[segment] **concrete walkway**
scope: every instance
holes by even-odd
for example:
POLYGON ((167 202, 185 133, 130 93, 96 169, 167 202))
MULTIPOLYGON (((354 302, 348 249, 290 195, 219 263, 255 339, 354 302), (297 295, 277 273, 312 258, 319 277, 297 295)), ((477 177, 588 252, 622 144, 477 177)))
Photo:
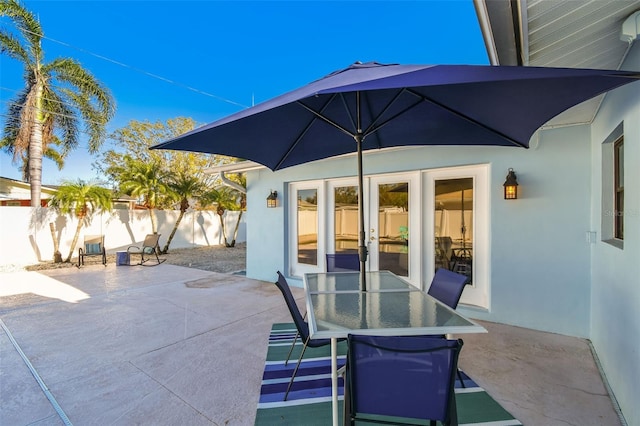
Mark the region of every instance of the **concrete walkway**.
MULTIPOLYGON (((291 321, 281 295, 272 284, 235 276, 163 264, 156 267, 118 267, 112 265, 47 271, 0 274, 0 318, 5 329, 0 330, 0 425, 63 425, 65 416, 74 425, 253 425, 269 331, 272 323, 291 321), (48 392, 43 390, 16 348, 15 341, 48 392)), ((582 340, 483 322, 489 331, 486 335, 466 336, 460 365, 525 425, 620 425, 619 420, 607 395, 586 342, 582 340)), ((302 289, 294 292, 302 300, 302 289)))

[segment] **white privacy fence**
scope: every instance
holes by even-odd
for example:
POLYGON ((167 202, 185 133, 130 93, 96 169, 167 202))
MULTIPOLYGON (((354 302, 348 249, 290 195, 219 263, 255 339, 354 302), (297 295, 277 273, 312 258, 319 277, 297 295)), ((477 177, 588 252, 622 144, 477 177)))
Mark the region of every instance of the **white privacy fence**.
MULTIPOLYGON (((28 207, 0 207, 0 265, 25 265, 53 259, 54 245, 50 224, 54 224, 55 233, 63 259, 67 257, 77 225, 77 219, 68 215, 61 215, 50 209, 36 209, 28 207)), ((84 235, 104 235, 107 253, 113 253, 142 242, 147 234, 151 233, 150 211, 136 210, 113 210, 112 212, 94 215, 90 223, 83 227, 71 259, 78 257, 78 248, 82 247, 84 235)), ((219 218, 215 211, 190 211, 185 214, 177 231, 172 240, 169 252, 173 249, 220 245, 224 244, 219 218)), ((158 233, 160 233, 160 247, 163 248, 179 215, 179 211, 156 210, 158 233)), ((239 213, 227 211, 223 217, 229 242, 232 238, 239 213)), ((246 225, 243 215, 238 234, 237 243, 246 241, 246 225)))

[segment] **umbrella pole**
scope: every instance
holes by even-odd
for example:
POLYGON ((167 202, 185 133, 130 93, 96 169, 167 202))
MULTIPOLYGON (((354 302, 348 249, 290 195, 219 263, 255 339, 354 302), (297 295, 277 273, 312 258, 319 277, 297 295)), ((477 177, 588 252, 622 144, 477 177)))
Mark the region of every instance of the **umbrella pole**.
POLYGON ((358 185, 359 189, 358 194, 358 206, 360 227, 359 238, 360 282, 361 291, 367 291, 366 280, 366 264, 368 252, 365 242, 364 205, 363 201, 364 197, 364 186, 362 158, 362 144, 363 136, 361 132, 359 132, 354 136, 357 146, 358 170, 358 185))

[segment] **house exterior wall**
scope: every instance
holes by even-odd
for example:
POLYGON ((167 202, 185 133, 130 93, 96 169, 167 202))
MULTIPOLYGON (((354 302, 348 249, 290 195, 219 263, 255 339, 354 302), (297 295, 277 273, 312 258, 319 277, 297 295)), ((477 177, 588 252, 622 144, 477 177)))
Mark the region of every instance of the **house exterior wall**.
MULTIPOLYGON (((640 389, 640 283, 638 264, 640 255, 640 83, 636 82, 625 89, 608 94, 592 127, 591 144, 592 191, 591 198, 591 229, 597 232, 597 242, 591 246, 592 289, 591 306, 591 338, 605 374, 626 420, 629 425, 640 425, 640 406, 637 402, 640 389), (624 176, 625 184, 624 247, 618 248, 601 240, 601 216, 606 213, 602 205, 602 143, 621 121, 624 127, 624 176)), ((622 69, 640 70, 640 46, 635 43, 622 69)))
MULTIPOLYGON (((448 167, 471 164, 490 164, 490 295, 491 305, 489 310, 459 307, 462 312, 471 317, 582 337, 588 336, 590 319, 590 247, 584 236, 590 228, 590 134, 587 125, 541 132, 538 143, 535 138, 530 149, 495 147, 426 147, 367 153, 364 157, 365 175, 448 167), (518 201, 503 200, 503 185, 508 168, 513 168, 518 175, 520 195, 518 201)), ((274 172, 265 169, 248 173, 248 229, 247 276, 273 282, 278 269, 287 275, 288 207, 286 203, 288 183, 297 181, 355 176, 356 158, 352 156, 322 161, 274 172), (278 190, 279 208, 266 208, 266 198, 271 190, 278 190)), ((292 277, 292 283, 302 284, 300 278, 292 277)))

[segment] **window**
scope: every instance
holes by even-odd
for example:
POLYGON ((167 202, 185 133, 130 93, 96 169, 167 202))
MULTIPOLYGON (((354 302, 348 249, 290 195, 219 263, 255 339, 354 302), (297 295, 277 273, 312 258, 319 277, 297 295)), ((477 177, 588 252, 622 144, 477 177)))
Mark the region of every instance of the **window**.
POLYGON ((614 225, 614 237, 617 239, 623 240, 624 230, 624 138, 622 135, 614 144, 614 225))
POLYGON ((601 221, 601 231, 602 241, 619 248, 623 248, 624 224, 624 140, 623 123, 620 123, 611 133, 602 144, 602 193, 601 204, 602 208, 601 221))

